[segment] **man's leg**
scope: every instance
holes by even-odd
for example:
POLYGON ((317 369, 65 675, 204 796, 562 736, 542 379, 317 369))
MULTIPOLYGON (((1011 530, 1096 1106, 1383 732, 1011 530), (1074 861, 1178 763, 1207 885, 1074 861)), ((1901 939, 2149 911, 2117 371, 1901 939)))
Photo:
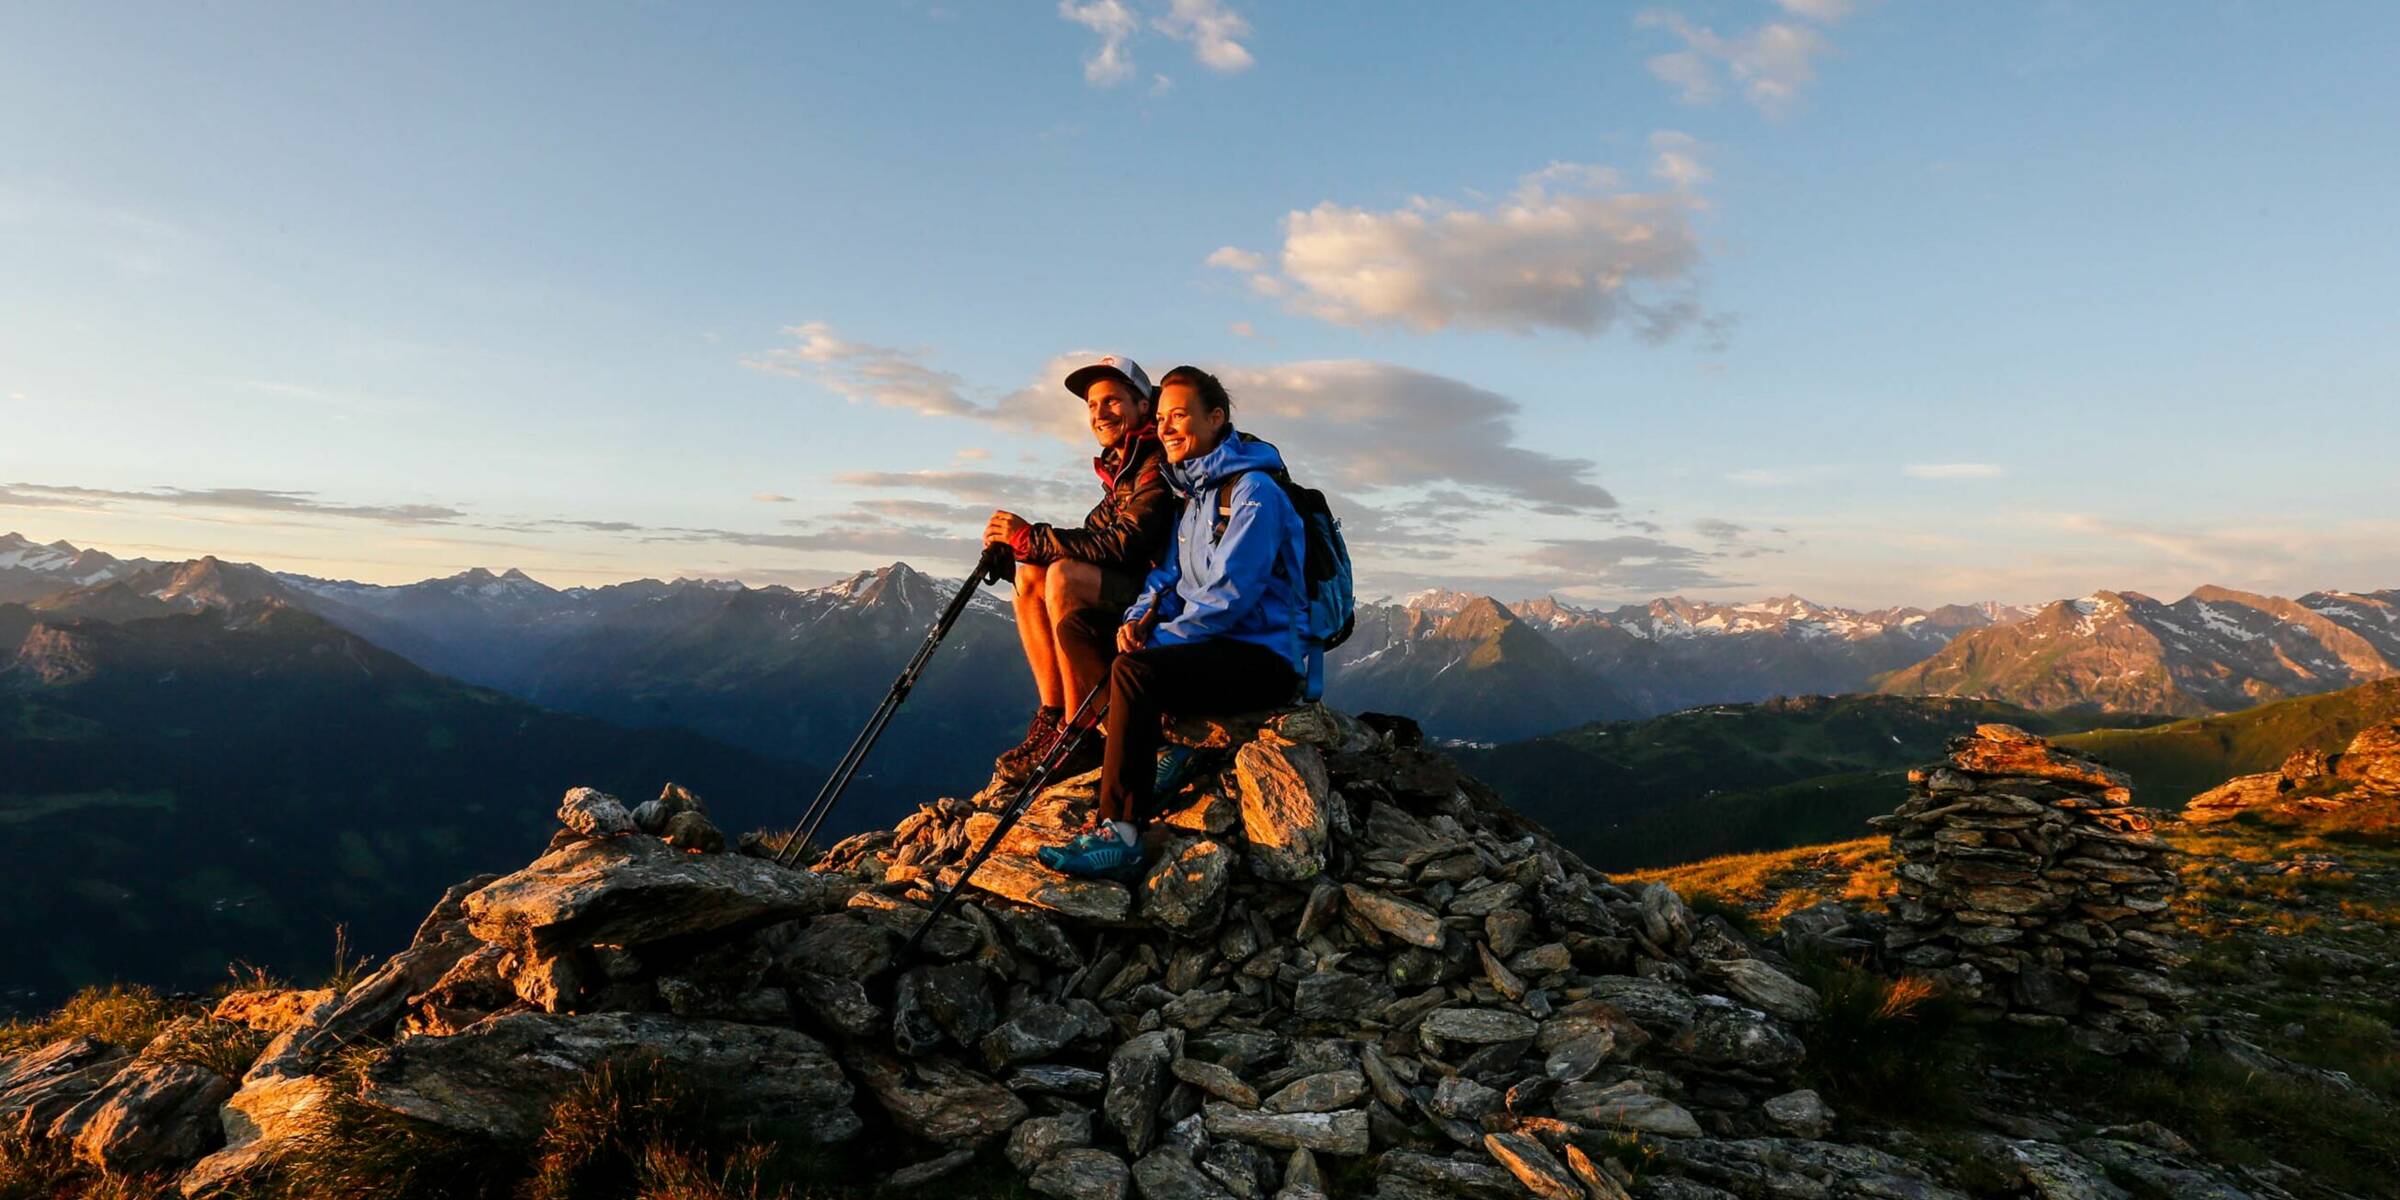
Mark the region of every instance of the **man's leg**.
POLYGON ((1107 657, 1113 654, 1114 627, 1121 619, 1121 614, 1105 614, 1109 628, 1107 637, 1101 643, 1097 661, 1087 648, 1075 645, 1077 638, 1070 631, 1071 617, 1101 606, 1102 572, 1096 565, 1080 561, 1060 560, 1045 570, 1045 597, 1054 630, 1052 644, 1058 664, 1058 689, 1065 705, 1077 704, 1090 689, 1103 680, 1107 657))
POLYGON ((1040 705, 1045 708, 1058 708, 1074 701, 1064 697, 1056 641, 1056 619, 1050 614, 1048 598, 1050 567, 1018 561, 1014 567, 1015 579, 1014 613, 1022 645, 1037 688, 1040 705))

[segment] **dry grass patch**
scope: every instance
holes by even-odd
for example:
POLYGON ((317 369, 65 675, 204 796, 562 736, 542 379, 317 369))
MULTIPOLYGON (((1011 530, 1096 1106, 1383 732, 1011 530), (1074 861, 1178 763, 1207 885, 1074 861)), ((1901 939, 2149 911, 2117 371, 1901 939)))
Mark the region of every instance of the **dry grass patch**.
POLYGON ((1642 871, 1626 877, 1637 881, 1665 883, 1703 908, 1712 902, 1741 909, 1769 930, 1786 915, 1829 900, 1880 908, 1894 886, 1888 842, 1880 837, 1844 842, 1762 853, 1728 855, 1679 866, 1642 871))

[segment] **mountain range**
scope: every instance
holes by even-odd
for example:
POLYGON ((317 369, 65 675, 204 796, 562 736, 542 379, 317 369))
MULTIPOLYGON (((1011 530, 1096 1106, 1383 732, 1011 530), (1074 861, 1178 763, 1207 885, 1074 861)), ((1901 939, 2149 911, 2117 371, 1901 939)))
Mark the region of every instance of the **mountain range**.
POLYGON ((404 944, 423 899, 462 875, 509 866, 544 843, 560 795, 582 784, 645 800, 673 779, 702 795, 735 832, 787 819, 817 769, 756 755, 684 730, 635 730, 539 707, 432 673, 315 615, 270 598, 241 598, 243 574, 189 564, 166 600, 103 584, 69 601, 0 605, 0 939, 0 1013, 37 1004, 97 978, 135 978, 184 989, 220 982, 234 956, 282 974, 318 974, 330 955, 335 922, 347 922, 354 947, 379 954, 404 944))
MULTIPOLYGON (((1514 602, 1444 590, 1359 605, 1357 633, 1330 657, 1328 699, 1345 709, 1409 711, 1437 737, 1480 743, 1513 741, 1575 726, 1783 696, 1872 692, 1996 699, 2025 707, 2171 716, 2227 711, 2400 674, 2400 592, 2314 592, 2294 600, 2207 586, 2172 604, 2124 591, 2028 607, 1983 603, 1860 611, 1784 596, 1744 604, 1670 597, 1614 608, 1585 608, 1548 597, 1514 602)), ((40 545, 13 534, 0 538, 0 593, 90 613, 125 614, 269 598, 303 609, 430 670, 556 709, 642 727, 686 727, 766 755, 832 759, 866 717, 953 589, 899 562, 812 590, 687 579, 554 589, 520 572, 479 570, 398 586, 332 581, 207 559, 182 564, 118 559, 63 542, 40 545)), ((962 786, 979 777, 987 754, 1010 742, 1032 701, 1004 595, 978 596, 870 769, 905 790, 962 786)))

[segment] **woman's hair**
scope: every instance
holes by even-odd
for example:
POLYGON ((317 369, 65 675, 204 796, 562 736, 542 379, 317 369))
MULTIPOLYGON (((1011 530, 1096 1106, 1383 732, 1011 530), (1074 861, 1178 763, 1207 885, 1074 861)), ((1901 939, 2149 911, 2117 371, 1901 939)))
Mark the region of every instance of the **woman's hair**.
POLYGON ((1196 389, 1204 408, 1213 412, 1229 412, 1232 401, 1222 382, 1214 375, 1197 367, 1185 365, 1173 369, 1159 380, 1158 389, 1162 392, 1167 386, 1180 383, 1196 389))

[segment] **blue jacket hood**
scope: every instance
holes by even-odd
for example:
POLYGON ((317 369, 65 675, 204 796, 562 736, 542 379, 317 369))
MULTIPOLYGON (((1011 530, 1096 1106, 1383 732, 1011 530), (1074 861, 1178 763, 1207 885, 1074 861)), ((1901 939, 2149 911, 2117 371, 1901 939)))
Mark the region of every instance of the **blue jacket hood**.
POLYGON ((1176 492, 1187 499, 1240 470, 1283 470, 1285 465, 1280 453, 1273 444, 1242 433, 1229 425, 1225 435, 1217 447, 1185 462, 1166 464, 1165 474, 1176 492))

